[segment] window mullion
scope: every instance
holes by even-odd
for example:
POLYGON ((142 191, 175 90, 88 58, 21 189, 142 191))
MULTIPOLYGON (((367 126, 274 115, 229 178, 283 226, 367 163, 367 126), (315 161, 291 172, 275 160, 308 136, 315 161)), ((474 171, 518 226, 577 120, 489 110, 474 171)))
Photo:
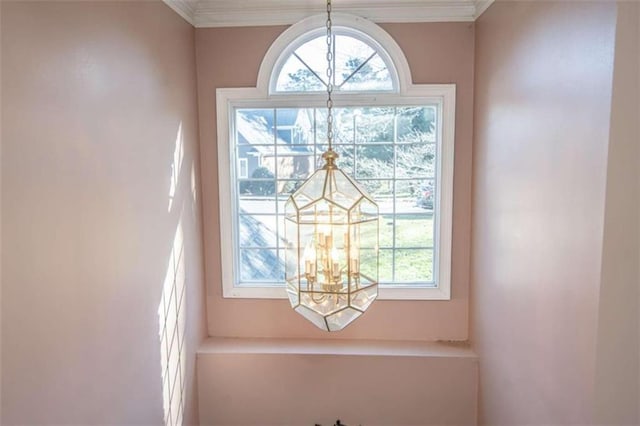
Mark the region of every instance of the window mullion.
POLYGON ((293 55, 310 71, 314 76, 320 80, 320 82, 326 86, 326 84, 322 78, 298 55, 294 52, 293 55))
POLYGON ((357 161, 358 155, 356 143, 357 137, 357 127, 356 122, 357 116, 354 110, 353 117, 353 138, 352 142, 353 152, 353 178, 357 180, 357 161))
POLYGON ((346 83, 372 59, 377 53, 378 52, 374 52, 347 77, 342 82, 338 87, 339 88, 340 88, 346 83))
POLYGON ((274 139, 274 193, 275 209, 276 249, 276 259, 280 262, 280 237, 281 233, 279 227, 279 217, 278 182, 278 109, 274 107, 273 114, 273 119, 274 127, 273 131, 274 139))
MULTIPOLYGON (((234 224, 232 233, 234 241, 239 245, 240 239, 240 225, 238 219, 239 219, 240 205, 240 180, 238 179, 235 159, 239 158, 240 154, 240 149, 238 141, 237 116, 237 111, 232 109, 233 123, 231 127, 233 133, 230 138, 231 140, 233 155, 234 158, 231 162, 231 175, 233 188, 230 188, 233 195, 233 203, 236 213, 233 220, 234 224)), ((237 249, 238 250, 233 249, 233 258, 234 268, 239 272, 233 277, 235 278, 233 284, 234 286, 240 282, 241 254, 241 250, 237 249)))
POLYGON ((398 108, 394 107, 393 132, 393 162, 392 166, 393 172, 393 194, 392 198, 393 204, 393 214, 392 241, 392 282, 396 283, 396 223, 397 225, 396 216, 396 179, 397 175, 396 166, 396 161, 397 157, 396 153, 397 131, 397 109, 398 108))

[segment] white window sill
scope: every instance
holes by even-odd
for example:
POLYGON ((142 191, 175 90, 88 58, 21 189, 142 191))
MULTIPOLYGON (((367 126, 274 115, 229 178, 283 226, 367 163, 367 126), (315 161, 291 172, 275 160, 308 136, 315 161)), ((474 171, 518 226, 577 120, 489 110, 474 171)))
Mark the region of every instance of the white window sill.
POLYGON ((394 356, 444 358, 459 358, 476 359, 477 357, 466 342, 431 342, 409 341, 359 340, 333 339, 292 339, 260 338, 234 338, 210 337, 201 344, 197 354, 286 354, 319 355, 372 356, 394 356))
MULTIPOLYGON (((377 300, 450 300, 450 290, 437 287, 424 287, 401 287, 397 288, 379 287, 379 294, 377 300)), ((223 298, 269 299, 287 299, 286 291, 284 287, 278 287, 265 285, 263 286, 240 286, 229 288, 227 287, 223 288, 223 298)))

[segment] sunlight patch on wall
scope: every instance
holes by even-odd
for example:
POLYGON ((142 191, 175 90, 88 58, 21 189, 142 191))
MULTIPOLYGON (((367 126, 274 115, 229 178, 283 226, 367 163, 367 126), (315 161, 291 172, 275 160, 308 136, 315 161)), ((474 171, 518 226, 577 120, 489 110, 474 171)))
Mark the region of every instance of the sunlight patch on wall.
POLYGON ((184 250, 182 220, 179 221, 169 259, 161 300, 158 311, 161 359, 164 418, 166 426, 182 425, 182 421, 185 401, 184 388, 186 365, 185 341, 186 321, 185 273, 184 250))
POLYGON ((180 123, 178 129, 175 144, 172 167, 169 194, 169 201, 168 210, 170 213, 174 200, 175 196, 183 160, 184 152, 184 144, 182 127, 182 123, 180 123))
POLYGON ((195 166, 192 165, 191 172, 191 188, 193 204, 196 205, 197 201, 197 192, 195 170, 195 166))

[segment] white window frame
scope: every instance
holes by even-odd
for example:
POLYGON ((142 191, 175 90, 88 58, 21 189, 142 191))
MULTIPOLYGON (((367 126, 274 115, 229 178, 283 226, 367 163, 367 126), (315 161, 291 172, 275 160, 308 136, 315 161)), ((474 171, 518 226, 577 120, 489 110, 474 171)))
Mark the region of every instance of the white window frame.
MULTIPOLYGON (((341 14, 332 17, 334 24, 354 29, 366 34, 379 43, 379 49, 389 55, 395 68, 393 72, 397 78, 398 92, 334 93, 334 107, 357 106, 408 106, 437 105, 439 109, 437 127, 436 181, 438 186, 434 207, 436 224, 434 239, 434 275, 435 287, 408 286, 379 287, 379 300, 449 300, 451 296, 451 258, 455 124, 455 84, 425 84, 415 85, 411 82, 409 67, 400 48, 386 32, 376 25, 359 17, 341 14)), ((271 284, 247 286, 236 286, 236 265, 234 229, 237 225, 237 216, 234 212, 235 199, 234 182, 230 180, 236 173, 236 162, 230 145, 231 137, 235 134, 233 112, 238 108, 301 108, 326 106, 326 94, 321 92, 308 94, 292 92, 286 93, 270 93, 274 79, 271 74, 278 71, 274 66, 297 39, 324 24, 324 16, 316 16, 302 21, 292 26, 275 41, 263 59, 256 88, 218 88, 216 95, 217 117, 218 174, 219 180, 222 283, 223 298, 287 299, 285 286, 276 287, 271 284)))

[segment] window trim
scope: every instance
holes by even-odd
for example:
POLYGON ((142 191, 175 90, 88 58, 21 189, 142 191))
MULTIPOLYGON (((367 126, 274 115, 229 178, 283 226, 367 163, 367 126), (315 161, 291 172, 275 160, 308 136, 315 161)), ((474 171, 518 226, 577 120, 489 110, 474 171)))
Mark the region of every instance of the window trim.
MULTIPOLYGON (((455 135, 455 84, 435 84, 431 85, 410 85, 400 94, 335 94, 334 107, 355 106, 396 106, 439 104, 442 118, 438 121, 439 161, 436 178, 440 189, 436 194, 437 224, 435 231, 434 257, 438 260, 434 278, 437 287, 398 286, 394 288, 379 287, 379 300, 449 300, 451 296, 451 263, 454 153, 455 135)), ((218 88, 216 97, 218 149, 218 169, 221 242, 236 242, 234 234, 235 224, 232 208, 235 204, 231 181, 232 167, 236 167, 230 148, 230 137, 234 134, 233 115, 235 108, 251 107, 286 108, 324 106, 325 99, 322 93, 306 95, 294 94, 290 96, 268 95, 258 88, 218 88)), ((221 247, 222 288, 224 298, 287 299, 285 287, 261 286, 235 286, 234 270, 236 261, 234 251, 221 247)))
MULTIPOLYGON (((334 107, 353 106, 396 106, 439 104, 441 109, 441 118, 438 123, 438 163, 436 179, 440 186, 435 201, 437 226, 435 230, 434 257, 437 261, 434 279, 438 287, 399 286, 394 288, 380 286, 378 300, 451 300, 451 276, 455 126, 456 84, 413 84, 408 63, 401 49, 392 37, 379 26, 363 18, 340 13, 332 13, 333 24, 361 34, 373 47, 377 48, 389 68, 395 91, 347 92, 333 92, 334 107)), ((222 290, 223 298, 278 299, 287 299, 285 287, 261 286, 234 286, 235 249, 228 250, 223 244, 231 245, 237 240, 234 235, 237 218, 232 215, 235 198, 231 183, 231 174, 237 165, 230 149, 230 137, 234 134, 233 121, 234 108, 252 107, 285 108, 322 107, 326 106, 326 94, 322 92, 273 92, 280 68, 275 66, 282 63, 291 52, 319 28, 325 28, 326 15, 318 15, 303 20, 285 30, 274 42, 266 53, 259 70, 256 87, 250 88, 218 88, 216 92, 216 106, 220 223, 222 290)))

